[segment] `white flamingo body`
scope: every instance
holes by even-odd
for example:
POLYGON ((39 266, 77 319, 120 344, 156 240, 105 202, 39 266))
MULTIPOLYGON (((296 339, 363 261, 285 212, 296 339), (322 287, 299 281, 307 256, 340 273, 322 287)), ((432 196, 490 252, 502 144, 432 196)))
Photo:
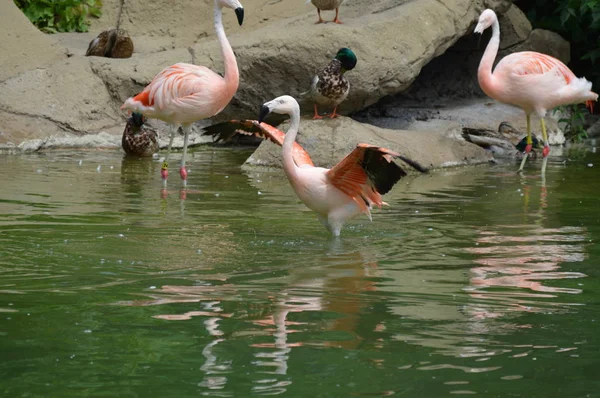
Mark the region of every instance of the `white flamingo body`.
POLYGON ((334 236, 338 236, 344 223, 364 212, 371 219, 371 210, 373 206, 381 207, 385 203, 380 195, 387 193, 400 178, 406 175, 405 171, 393 162, 393 158, 399 158, 412 167, 422 172, 427 171, 417 163, 399 154, 385 148, 359 143, 356 148, 331 169, 315 167, 308 154, 295 140, 299 128, 300 112, 299 106, 295 99, 290 96, 284 95, 266 103, 262 106, 259 120, 233 121, 222 123, 205 128, 205 135, 212 135, 221 139, 228 139, 237 133, 252 134, 269 139, 282 147, 283 169, 298 198, 310 209, 314 211, 321 223, 329 229, 334 236), (290 129, 285 133, 261 121, 270 112, 290 115, 290 129))

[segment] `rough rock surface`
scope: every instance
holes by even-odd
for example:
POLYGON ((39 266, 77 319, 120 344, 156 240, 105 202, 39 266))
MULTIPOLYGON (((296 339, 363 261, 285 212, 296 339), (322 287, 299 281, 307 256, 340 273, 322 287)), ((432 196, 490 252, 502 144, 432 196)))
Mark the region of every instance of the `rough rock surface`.
MULTIPOLYGON (((486 163, 492 160, 492 156, 486 151, 475 145, 457 140, 434 131, 419 131, 391 130, 357 122, 347 117, 340 117, 336 119, 312 120, 301 120, 297 141, 310 155, 315 165, 329 168, 336 164, 360 143, 366 143, 386 147, 420 163, 423 167, 432 168, 441 168, 455 166, 486 163)), ((282 167, 282 148, 268 141, 264 141, 252 155, 245 161, 245 167, 282 167)), ((283 131, 287 131, 288 123, 286 122, 279 127, 283 131)), ((409 166, 405 166, 406 171, 412 170, 409 166)))
MULTIPOLYGON (((213 1, 184 0, 175 2, 148 2, 141 0, 104 0, 103 18, 93 23, 90 34, 75 34, 44 35, 33 27, 11 1, 0 3, 0 33, 4 35, 0 49, 4 55, 0 61, 0 147, 36 149, 36 145, 21 145, 24 141, 38 139, 38 148, 49 147, 51 142, 59 142, 88 134, 121 136, 126 116, 119 107, 126 98, 137 93, 163 68, 176 62, 191 62, 207 66, 218 72, 224 71, 212 20, 213 1), (84 56, 89 42, 98 32, 116 26, 120 15, 119 27, 127 30, 134 42, 135 52, 130 59, 112 59, 84 56)), ((224 15, 225 28, 238 60, 241 76, 239 91, 230 104, 215 120, 233 118, 254 117, 260 104, 281 94, 297 95, 308 88, 312 75, 333 57, 339 47, 349 46, 358 54, 358 66, 347 75, 352 84, 350 95, 339 109, 343 113, 361 110, 383 98, 401 93, 409 87, 424 88, 414 80, 450 48, 467 42, 470 47, 464 54, 476 58, 470 36, 479 12, 488 6, 503 15, 503 47, 509 51, 537 38, 520 11, 507 0, 354 0, 343 5, 340 11, 344 25, 328 24, 315 25, 316 13, 313 6, 304 2, 243 0, 246 13, 244 26, 238 26, 234 13, 226 9, 224 15)), ((457 123, 450 113, 442 122, 418 127, 424 131, 450 132, 457 129, 457 123)), ((357 124, 351 130, 368 134, 360 141, 367 141, 372 127, 357 124)), ((150 121, 165 140, 167 131, 164 122, 150 121)), ((439 149, 453 155, 450 142, 442 140, 439 149)), ((542 42, 532 45, 548 47, 548 36, 538 35, 542 42)), ((196 132, 191 138, 192 143, 204 142, 196 132)), ((464 69, 464 59, 457 58, 455 64, 464 69)), ((424 138, 428 133, 419 133, 424 146, 428 146, 424 138)), ((311 104, 303 104, 303 111, 310 112, 311 104)), ((197 123, 195 130, 213 120, 197 123)))
MULTIPOLYGON (((31 69, 45 67, 67 57, 65 51, 49 36, 38 30, 17 7, 13 1, 1 1, 0 6, 0 50, 0 82, 31 69)), ((0 90, 0 95, 4 95, 0 90)))

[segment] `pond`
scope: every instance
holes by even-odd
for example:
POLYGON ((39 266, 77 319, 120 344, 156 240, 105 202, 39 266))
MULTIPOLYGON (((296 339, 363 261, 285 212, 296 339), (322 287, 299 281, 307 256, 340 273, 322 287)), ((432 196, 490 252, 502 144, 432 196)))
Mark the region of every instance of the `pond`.
POLYGON ((373 223, 363 216, 346 225, 340 239, 333 239, 307 208, 299 202, 280 171, 244 171, 240 166, 251 151, 247 149, 200 147, 189 156, 189 190, 180 193, 178 173, 172 173, 168 195, 162 195, 158 160, 125 159, 119 151, 63 151, 4 157, 0 204, 0 395, 38 397, 122 396, 126 397, 243 396, 280 395, 293 397, 406 396, 599 396, 600 387, 600 267, 600 188, 598 174, 600 155, 593 146, 550 159, 545 183, 539 178, 540 159, 528 165, 523 176, 516 174, 517 163, 461 168, 401 180, 385 199, 391 206, 373 212, 373 223))

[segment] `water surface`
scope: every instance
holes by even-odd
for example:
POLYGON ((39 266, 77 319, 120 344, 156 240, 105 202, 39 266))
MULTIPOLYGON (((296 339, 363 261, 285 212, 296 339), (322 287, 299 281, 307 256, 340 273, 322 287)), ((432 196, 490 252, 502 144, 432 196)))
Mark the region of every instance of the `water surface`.
POLYGON ((545 183, 539 178, 540 161, 529 165, 524 176, 515 175, 516 163, 457 169, 401 181, 385 199, 391 206, 373 212, 373 222, 360 217, 343 229, 341 239, 332 239, 313 214, 298 201, 280 171, 244 172, 240 167, 250 150, 199 148, 190 155, 189 190, 180 193, 177 173, 172 173, 168 195, 160 195, 159 162, 124 159, 118 151, 59 152, 4 157, 0 199, 0 395, 38 397, 123 396, 127 397, 244 396, 278 395, 299 397, 400 396, 433 397, 463 395, 498 396, 599 396, 600 272, 599 155, 593 151, 579 151, 551 159, 545 183))

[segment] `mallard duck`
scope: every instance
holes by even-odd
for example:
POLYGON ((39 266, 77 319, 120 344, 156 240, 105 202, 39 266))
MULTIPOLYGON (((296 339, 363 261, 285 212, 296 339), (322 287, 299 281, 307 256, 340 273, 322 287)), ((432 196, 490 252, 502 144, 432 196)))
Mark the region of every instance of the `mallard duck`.
POLYGON ((134 49, 133 43, 127 32, 122 29, 111 29, 102 32, 94 39, 90 43, 86 52, 86 56, 101 56, 111 58, 130 58, 134 49))
POLYGON ((126 154, 131 155, 144 157, 151 156, 158 151, 159 147, 157 136, 157 134, 153 131, 143 126, 147 118, 140 113, 133 112, 128 120, 122 136, 122 146, 126 154))
POLYGON ((315 23, 317 24, 325 22, 321 17, 320 10, 335 10, 336 12, 335 18, 332 22, 339 24, 342 24, 338 17, 338 9, 345 0, 310 0, 311 3, 317 8, 319 20, 315 23))
MULTIPOLYGON (((507 122, 501 122, 497 132, 492 130, 483 129, 463 128, 462 136, 467 141, 475 144, 491 152, 496 156, 505 157, 514 157, 524 152, 527 144, 526 140, 527 138, 525 134, 517 130, 507 122)), ((538 149, 542 149, 542 142, 537 136, 532 136, 533 148, 538 149)), ((532 155, 535 156, 535 150, 532 155)))
POLYGON ((333 118, 337 117, 336 110, 338 105, 345 100, 349 92, 350 85, 344 74, 356 66, 357 59, 353 51, 347 48, 340 48, 335 57, 323 70, 313 77, 311 88, 300 95, 314 100, 314 119, 321 119, 318 113, 318 105, 335 107, 330 117, 333 118))

